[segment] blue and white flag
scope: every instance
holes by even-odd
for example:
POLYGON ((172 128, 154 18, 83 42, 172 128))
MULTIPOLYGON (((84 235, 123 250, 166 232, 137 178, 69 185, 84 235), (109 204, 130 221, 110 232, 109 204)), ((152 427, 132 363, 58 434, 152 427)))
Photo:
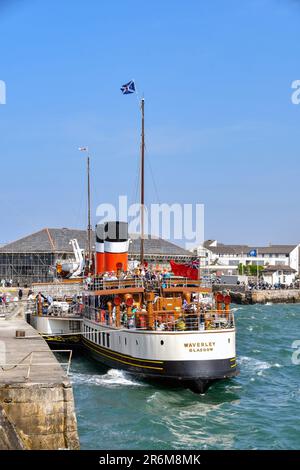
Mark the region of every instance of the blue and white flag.
POLYGON ((256 249, 252 249, 248 254, 248 256, 252 257, 256 257, 257 255, 257 250, 256 249))
POLYGON ((135 93, 136 90, 134 81, 132 80, 122 86, 121 89, 122 94, 127 95, 125 94, 130 94, 135 93))

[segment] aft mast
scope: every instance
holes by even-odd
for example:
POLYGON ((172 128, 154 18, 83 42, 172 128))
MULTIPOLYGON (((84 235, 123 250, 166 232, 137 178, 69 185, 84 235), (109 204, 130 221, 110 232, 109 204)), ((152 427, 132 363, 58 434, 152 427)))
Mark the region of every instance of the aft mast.
POLYGON ((141 137, 141 233, 140 256, 140 262, 142 266, 144 263, 144 215, 145 193, 144 176, 145 150, 145 143, 144 120, 144 107, 145 101, 143 97, 141 100, 142 126, 141 137))
POLYGON ((91 224, 91 201, 90 180, 90 157, 88 152, 87 157, 87 176, 88 196, 88 225, 87 229, 88 245, 88 270, 90 273, 91 267, 91 231, 92 233, 91 224))

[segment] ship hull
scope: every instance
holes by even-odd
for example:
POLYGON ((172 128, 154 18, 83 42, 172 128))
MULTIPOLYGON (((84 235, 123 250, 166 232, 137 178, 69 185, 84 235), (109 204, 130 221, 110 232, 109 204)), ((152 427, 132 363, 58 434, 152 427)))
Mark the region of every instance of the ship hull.
POLYGON ((104 348, 83 337, 83 346, 90 357, 96 361, 109 368, 113 368, 123 370, 140 378, 166 384, 183 386, 188 388, 197 393, 203 393, 216 381, 230 378, 238 375, 238 370, 235 356, 227 359, 189 360, 161 360, 161 361, 139 358, 121 354, 108 348, 104 348))

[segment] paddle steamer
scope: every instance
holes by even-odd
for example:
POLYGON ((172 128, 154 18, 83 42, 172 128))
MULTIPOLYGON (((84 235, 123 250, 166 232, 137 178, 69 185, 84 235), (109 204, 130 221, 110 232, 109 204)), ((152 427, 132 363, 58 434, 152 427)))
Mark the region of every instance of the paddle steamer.
POLYGON ((84 346, 91 356, 108 367, 121 369, 144 378, 153 378, 162 380, 179 382, 202 394, 214 381, 235 376, 238 370, 236 361, 234 316, 230 309, 230 296, 219 292, 212 297, 211 288, 202 286, 200 281, 172 277, 164 278, 148 279, 137 272, 133 275, 127 273, 127 249, 128 243, 127 224, 122 222, 109 222, 103 227, 97 227, 97 232, 105 232, 105 240, 97 239, 97 266, 101 266, 97 275, 92 278, 87 290, 83 291, 83 306, 82 339, 84 346), (109 279, 102 271, 105 264, 114 275, 115 279, 109 279), (109 233, 114 232, 113 238, 109 233))
MULTIPOLYGON (((238 372, 236 360, 234 315, 230 310, 230 297, 221 293, 206 303, 203 297, 211 295, 211 289, 202 285, 200 280, 190 280, 182 278, 155 279, 141 275, 128 273, 128 227, 126 222, 109 222, 96 226, 96 237, 95 275, 88 284, 88 288, 83 294, 82 340, 86 349, 93 358, 111 368, 118 368, 143 377, 179 382, 202 394, 214 381, 235 376, 238 372), (113 279, 106 276, 108 272, 113 273, 113 279)), ((141 228, 140 245, 140 267, 143 274, 145 268, 144 255, 144 155, 145 148, 144 129, 144 98, 141 102, 142 131, 141 136, 141 155, 140 224, 141 228)), ((90 227, 89 215, 88 232, 90 227)))

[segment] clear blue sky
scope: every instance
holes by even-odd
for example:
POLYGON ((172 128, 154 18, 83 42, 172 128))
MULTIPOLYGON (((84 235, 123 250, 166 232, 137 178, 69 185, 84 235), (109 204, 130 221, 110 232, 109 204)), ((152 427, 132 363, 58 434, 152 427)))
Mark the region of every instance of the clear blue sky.
POLYGON ((110 1, 92 0, 0 0, 0 79, 7 83, 7 104, 0 107, 1 209, 0 242, 7 242, 45 227, 84 227, 86 211, 83 155, 77 151, 78 146, 89 144, 93 158, 93 203, 115 202, 117 194, 126 194, 134 200, 139 148, 139 113, 135 96, 122 96, 118 88, 133 77, 146 100, 147 153, 158 190, 158 198, 153 186, 149 166, 147 170, 147 199, 156 202, 204 203, 206 212, 205 236, 227 242, 256 244, 271 243, 295 243, 300 241, 299 197, 300 193, 300 107, 291 103, 291 82, 300 78, 300 43, 299 38, 300 2, 284 0, 205 1, 193 0, 110 1))

